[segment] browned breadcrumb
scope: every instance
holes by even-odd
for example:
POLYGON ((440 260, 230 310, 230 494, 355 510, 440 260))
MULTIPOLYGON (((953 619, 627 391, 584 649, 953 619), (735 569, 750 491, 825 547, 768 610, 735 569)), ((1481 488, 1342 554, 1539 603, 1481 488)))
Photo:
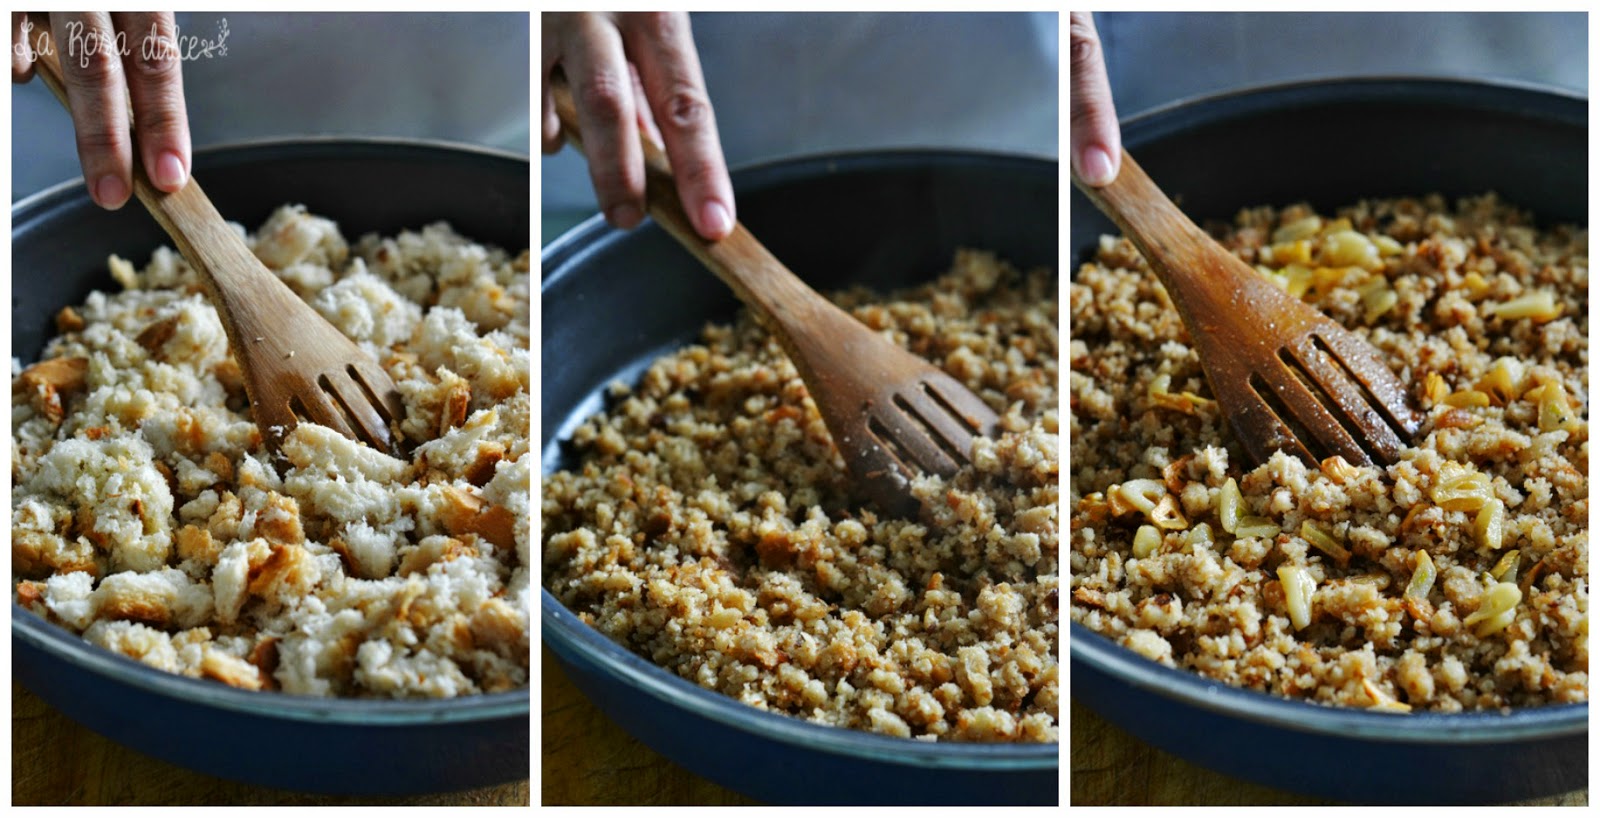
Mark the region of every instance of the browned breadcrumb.
POLYGON ((1097 260, 1081 267, 1071 289, 1071 522, 1074 619, 1154 660, 1235 685, 1318 702, 1358 707, 1453 711, 1587 700, 1587 232, 1579 227, 1534 228, 1527 216, 1488 196, 1448 203, 1436 197, 1360 202, 1327 221, 1304 206, 1247 209, 1216 235, 1239 256, 1373 343, 1412 389, 1411 398, 1427 417, 1412 447, 1387 469, 1328 462, 1318 469, 1282 454, 1250 469, 1214 403, 1185 330, 1161 287, 1128 241, 1103 237, 1097 260), (1159 490, 1178 501, 1185 525, 1157 529, 1135 505, 1159 490), (1239 490, 1236 516, 1223 510, 1231 483, 1239 490), (1150 494, 1127 499, 1125 483, 1150 494), (1174 405, 1181 392, 1199 399, 1174 405))
POLYGON ((735 326, 709 326, 701 341, 657 361, 634 389, 615 386, 611 408, 580 426, 573 438, 581 463, 545 478, 543 493, 544 583, 580 619, 680 676, 759 708, 833 725, 928 740, 1054 742, 1058 726, 1058 511, 1056 278, 1047 269, 1021 275, 987 253, 961 252, 951 272, 932 284, 879 301, 861 290, 841 296, 840 302, 866 324, 949 370, 1002 412, 1003 435, 975 444, 974 464, 950 479, 919 478, 913 489, 930 509, 928 521, 887 519, 850 501, 843 465, 803 383, 774 340, 745 314, 735 326))

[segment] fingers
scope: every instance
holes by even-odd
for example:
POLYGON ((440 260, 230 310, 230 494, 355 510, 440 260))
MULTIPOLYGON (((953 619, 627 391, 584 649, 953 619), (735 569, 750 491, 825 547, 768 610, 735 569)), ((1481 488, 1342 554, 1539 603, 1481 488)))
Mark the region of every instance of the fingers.
POLYGON ((1099 38, 1090 14, 1073 12, 1070 16, 1070 110, 1071 160, 1074 172, 1085 183, 1099 188, 1115 179, 1120 167, 1121 147, 1119 130, 1099 38))
POLYGON ((638 126, 651 143, 659 149, 663 146, 663 137, 656 124, 636 66, 630 62, 628 66, 634 97, 638 126))
POLYGON ((127 44, 122 60, 133 111, 133 118, 141 161, 148 177, 157 188, 167 192, 175 192, 187 182, 190 165, 190 141, 176 40, 176 27, 171 13, 113 13, 112 20, 117 30, 124 33, 127 44))
POLYGON ((94 202, 107 209, 119 209, 127 200, 131 191, 131 145, 127 109, 127 96, 118 44, 109 14, 98 12, 52 13, 50 19, 53 41, 57 48, 75 130, 77 149, 85 180, 94 202))
POLYGON ((563 143, 560 123, 550 92, 550 81, 553 70, 561 58, 560 39, 558 35, 559 19, 562 15, 544 12, 541 16, 541 57, 542 61, 541 84, 541 141, 543 154, 551 154, 559 151, 563 143))
POLYGON ((677 179, 683 206, 697 232, 713 241, 729 234, 735 222, 733 195, 686 13, 606 14, 542 14, 542 82, 541 141, 545 153, 561 146, 560 127, 549 92, 549 76, 560 64, 572 89, 597 198, 610 223, 625 228, 637 224, 644 215, 644 173, 640 134, 663 146, 677 179))
POLYGON ((641 84, 677 180, 683 205, 698 233, 710 240, 724 238, 734 225, 733 194, 716 129, 715 122, 691 34, 688 15, 681 13, 640 13, 619 15, 625 45, 636 63, 641 84))
POLYGON ((12 65, 12 77, 14 83, 25 83, 31 79, 33 71, 33 61, 31 45, 25 25, 30 21, 27 12, 11 12, 11 19, 13 32, 11 61, 12 65))
POLYGON ((625 230, 636 226, 644 216, 644 170, 633 90, 621 35, 609 18, 602 15, 571 14, 571 26, 563 34, 562 65, 574 99, 592 181, 601 210, 612 224, 625 230))

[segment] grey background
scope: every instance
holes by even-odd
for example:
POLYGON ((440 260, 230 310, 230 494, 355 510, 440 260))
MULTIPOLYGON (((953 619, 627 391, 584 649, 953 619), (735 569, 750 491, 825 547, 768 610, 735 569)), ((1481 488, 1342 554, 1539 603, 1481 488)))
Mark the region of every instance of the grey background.
MULTIPOLYGON (((734 167, 783 156, 838 150, 918 146, 982 149, 1058 156, 1056 105, 1059 47, 1055 14, 893 14, 706 13, 691 16, 728 163, 734 167)), ((1583 13, 1145 13, 1096 13, 1119 113, 1122 117, 1192 96, 1272 83, 1320 78, 1397 75, 1510 80, 1587 93, 1587 15, 1583 13)), ((595 208, 582 159, 568 150, 543 160, 544 242, 595 208)))
MULTIPOLYGON (((529 154, 529 15, 464 13, 394 14, 316 13, 180 13, 176 15, 181 35, 216 40, 222 20, 227 22, 226 55, 186 61, 182 69, 194 147, 279 136, 350 135, 429 138, 465 142, 529 154)), ((38 80, 13 89, 12 144, 12 200, 59 182, 81 177, 68 115, 38 80)), ((194 170, 203 179, 202 164, 194 170)))
POLYGON ((1534 83, 1587 93, 1587 15, 1583 13, 1152 13, 1114 12, 1095 14, 1120 118, 1190 96, 1247 86, 1317 78, 1394 75, 1495 79, 1534 83))
MULTIPOLYGON (((728 165, 733 168, 776 158, 833 151, 918 147, 960 148, 1054 157, 1058 152, 1058 16, 1050 13, 695 13, 690 17, 728 165)), ((595 211, 586 165, 568 148, 542 161, 543 243, 552 240, 558 231, 595 211)))

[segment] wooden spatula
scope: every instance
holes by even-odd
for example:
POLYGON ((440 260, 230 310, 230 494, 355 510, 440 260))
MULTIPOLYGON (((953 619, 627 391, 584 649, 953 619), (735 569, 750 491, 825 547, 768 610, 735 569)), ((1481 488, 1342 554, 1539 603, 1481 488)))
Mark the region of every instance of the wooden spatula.
MULTIPOLYGON (((810 288, 780 262, 740 223, 721 241, 711 242, 700 237, 683 209, 671 169, 661 149, 641 133, 645 157, 647 210, 652 217, 735 292, 777 339, 801 375, 860 492, 886 510, 903 515, 915 512, 919 505, 910 492, 910 479, 920 472, 949 475, 969 461, 975 436, 994 436, 999 418, 990 407, 949 374, 885 339, 810 288)), ((551 92, 566 138, 582 151, 582 136, 570 90, 562 78, 552 79, 551 92)))
POLYGON ((1078 188, 1122 229, 1151 265, 1178 309, 1214 394, 1233 431, 1251 458, 1260 463, 1276 450, 1287 451, 1313 463, 1335 454, 1356 465, 1393 461, 1419 428, 1422 418, 1407 405, 1405 387, 1369 343, 1264 278, 1189 220, 1124 150, 1120 173, 1111 184, 1096 189, 1073 177, 1078 188))
MULTIPOLYGON (((197 272, 225 327, 233 353, 241 368, 254 419, 272 449, 302 419, 322 425, 387 452, 395 448, 389 422, 404 417, 404 408, 394 383, 374 360, 312 309, 262 263, 227 224, 192 176, 181 190, 169 194, 153 186, 134 149, 133 191, 197 272)), ((62 73, 47 31, 38 28, 33 36, 36 72, 63 105, 68 105, 62 73)))

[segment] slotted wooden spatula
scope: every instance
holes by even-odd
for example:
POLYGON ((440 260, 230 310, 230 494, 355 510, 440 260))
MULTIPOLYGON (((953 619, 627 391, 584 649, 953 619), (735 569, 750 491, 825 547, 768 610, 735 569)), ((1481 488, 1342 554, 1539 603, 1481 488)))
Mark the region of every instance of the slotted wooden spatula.
MULTIPOLYGON (((641 135, 645 153, 647 210, 655 220, 729 286, 776 337, 802 377, 859 490, 886 510, 903 515, 914 512, 919 505, 910 492, 910 479, 919 472, 949 475, 969 461, 974 437, 995 435, 998 418, 990 407, 949 374, 882 337, 806 285, 770 253, 741 223, 721 241, 709 242, 698 235, 683 208, 666 156, 647 135, 641 135)), ((567 139, 582 150, 582 136, 570 91, 563 78, 552 79, 551 93, 567 139)))
POLYGON ((1313 463, 1335 454, 1356 465, 1393 461, 1419 428, 1422 418, 1408 406, 1405 387, 1369 343, 1264 278, 1189 220, 1124 150, 1119 176, 1107 186, 1096 188, 1085 184, 1073 173, 1074 184, 1121 228, 1150 264, 1178 308, 1214 394, 1233 431, 1253 460, 1263 463, 1272 452, 1283 449, 1313 463))
MULTIPOLYGON (((224 220, 193 177, 176 193, 162 192, 151 183, 134 148, 133 192, 175 243, 200 278, 225 327, 233 353, 242 370, 253 418, 273 449, 301 418, 325 426, 387 452, 394 448, 389 422, 405 415, 397 389, 382 367, 317 313, 262 264, 224 220)), ((68 102, 57 54, 47 32, 40 28, 33 33, 36 72, 64 106, 68 102)))

